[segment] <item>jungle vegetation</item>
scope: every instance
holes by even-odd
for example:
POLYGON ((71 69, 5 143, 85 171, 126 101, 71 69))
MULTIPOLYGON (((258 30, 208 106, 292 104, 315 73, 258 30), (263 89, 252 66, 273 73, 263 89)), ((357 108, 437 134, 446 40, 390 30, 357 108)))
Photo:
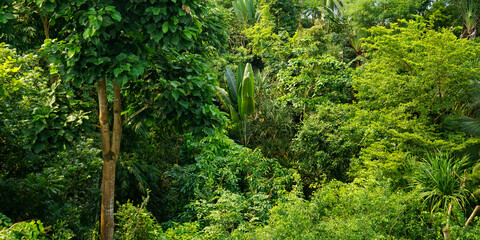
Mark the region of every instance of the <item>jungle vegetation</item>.
POLYGON ((0 239, 353 239, 480 239, 480 37, 480 3, 476 0, 91 0, 0 0, 0 239))

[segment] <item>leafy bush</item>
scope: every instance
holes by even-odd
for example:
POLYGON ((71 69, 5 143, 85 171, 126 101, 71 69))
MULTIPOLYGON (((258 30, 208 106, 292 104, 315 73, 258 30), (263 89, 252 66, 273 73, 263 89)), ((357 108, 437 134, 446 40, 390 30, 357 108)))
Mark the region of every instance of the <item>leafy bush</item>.
POLYGON ((431 225, 432 218, 426 213, 421 212, 421 205, 413 193, 405 193, 400 191, 395 193, 389 190, 388 183, 360 179, 348 184, 334 181, 324 186, 315 193, 311 201, 307 201, 298 196, 298 193, 293 192, 280 199, 270 212, 270 217, 265 226, 257 229, 249 238, 262 239, 430 239, 435 238, 437 225, 431 225))
POLYGON ((363 67, 359 74, 354 79, 354 89, 358 92, 357 96, 362 107, 374 110, 379 110, 385 108, 400 108, 406 113, 415 116, 424 121, 431 123, 439 123, 442 117, 450 113, 457 113, 460 105, 470 102, 470 93, 474 92, 478 86, 472 84, 472 79, 478 79, 479 66, 476 61, 480 49, 475 42, 464 39, 459 39, 447 29, 437 32, 428 28, 423 20, 412 21, 403 20, 398 23, 392 24, 389 29, 382 27, 374 27, 370 29, 371 37, 367 38, 365 46, 368 50, 371 61, 363 67))
POLYGON ((284 95, 280 98, 285 105, 292 105, 295 112, 300 118, 304 117, 308 113, 315 110, 315 105, 328 101, 336 103, 346 103, 351 102, 351 75, 345 64, 328 55, 324 55, 320 57, 301 57, 292 59, 288 62, 288 66, 285 70, 281 70, 277 75, 279 88, 284 95))
MULTIPOLYGON (((277 159, 285 167, 290 167, 293 155, 290 148, 292 141, 298 129, 297 124, 294 120, 294 115, 292 109, 282 106, 281 102, 266 96, 259 99, 257 111, 249 122, 249 131, 247 135, 249 139, 249 147, 253 149, 256 148, 260 149, 263 155, 269 158, 277 159)), ((238 140, 241 133, 240 134, 235 128, 229 131, 230 137, 238 140)))
POLYGON ((305 186, 315 185, 323 180, 322 177, 344 181, 348 180, 347 174, 349 170, 351 159, 358 156, 360 149, 361 133, 358 128, 349 127, 349 123, 356 113, 356 106, 327 103, 317 106, 317 111, 307 119, 303 123, 294 141, 292 148, 295 153, 294 165, 299 171, 303 178, 305 186))
POLYGON ((150 129, 149 130, 162 132, 162 134, 179 135, 190 133, 200 138, 205 136, 214 134, 214 128, 219 127, 223 124, 226 118, 214 103, 216 92, 215 85, 217 85, 216 78, 211 71, 204 58, 199 55, 187 53, 181 54, 172 50, 173 51, 163 51, 161 56, 158 57, 162 59, 155 68, 155 71, 150 78, 136 80, 129 88, 124 90, 124 94, 128 107, 124 114, 128 117, 135 116, 126 123, 136 129, 143 125, 150 129))
POLYGON ((0 48, 0 75, 2 79, 0 83, 2 91, 0 95, 0 110, 2 133, 9 141, 26 149, 32 149, 36 154, 48 147, 53 147, 60 150, 65 146, 70 147, 72 142, 80 138, 80 133, 91 132, 94 126, 88 123, 90 101, 80 101, 89 99, 84 97, 75 95, 71 86, 55 78, 54 74, 50 75, 41 67, 39 56, 34 54, 18 55, 16 51, 1 43, 0 48))
POLYGON ((74 235, 71 230, 67 229, 61 222, 52 227, 45 227, 40 220, 32 220, 28 221, 18 222, 12 225, 7 227, 0 230, 0 239, 5 240, 17 239, 20 240, 45 240, 49 239, 56 240, 62 240, 73 239, 74 235))
POLYGON ((0 239, 22 239, 43 240, 47 239, 46 234, 46 230, 41 221, 35 221, 33 220, 28 222, 19 222, 6 229, 3 229, 0 233, 0 239))
POLYGON ((320 56, 326 52, 327 43, 325 38, 325 34, 323 29, 321 25, 317 23, 315 25, 309 28, 298 28, 294 36, 290 40, 293 46, 292 52, 298 57, 309 57, 320 56))
POLYGON ((201 231, 212 235, 219 234, 226 236, 236 229, 249 228, 251 224, 255 225, 263 222, 268 218, 266 214, 271 205, 273 200, 277 198, 293 184, 298 181, 294 170, 282 168, 279 163, 272 159, 264 158, 258 150, 254 151, 240 146, 224 135, 219 133, 215 136, 205 138, 202 142, 202 151, 196 158, 196 163, 185 166, 177 166, 167 173, 168 178, 172 181, 172 193, 180 194, 191 202, 177 221, 186 221, 199 220, 201 231))
POLYGON ((117 226, 115 229, 115 233, 116 239, 127 240, 139 240, 162 239, 166 239, 162 234, 163 232, 161 228, 157 223, 155 219, 151 213, 147 211, 146 206, 148 199, 148 195, 139 206, 134 206, 132 202, 128 202, 120 206, 117 212, 116 211, 117 226))
POLYGON ((242 31, 248 39, 248 50, 255 56, 261 59, 262 64, 257 64, 253 63, 253 65, 261 68, 265 67, 262 65, 268 66, 276 70, 281 69, 282 62, 287 60, 287 57, 291 54, 285 46, 289 36, 287 32, 275 32, 276 23, 275 25, 276 20, 272 13, 269 5, 263 5, 259 11, 262 16, 259 22, 255 23, 255 25, 242 31))
POLYGON ((0 208, 7 215, 19 220, 35 218, 49 225, 53 225, 58 221, 65 221, 66 225, 74 231, 76 235, 80 237, 91 229, 99 216, 91 213, 99 212, 100 190, 99 186, 101 166, 102 161, 99 157, 99 150, 93 145, 93 141, 89 139, 85 139, 75 143, 74 148, 60 152, 52 153, 49 157, 49 161, 45 167, 39 171, 32 172, 22 178, 6 178, 0 179, 0 208))

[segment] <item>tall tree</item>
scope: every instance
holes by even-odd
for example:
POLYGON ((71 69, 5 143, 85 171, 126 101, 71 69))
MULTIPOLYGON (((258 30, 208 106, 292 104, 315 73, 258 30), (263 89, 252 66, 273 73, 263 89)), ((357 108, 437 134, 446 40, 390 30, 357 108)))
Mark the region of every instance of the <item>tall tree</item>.
POLYGON ((62 19, 65 23, 60 30, 62 38, 57 41, 50 41, 48 45, 49 59, 57 62, 57 68, 51 71, 60 73, 66 80, 72 80, 77 87, 86 84, 96 84, 97 88, 103 163, 101 214, 101 239, 113 239, 114 227, 114 196, 116 163, 120 155, 120 145, 122 133, 122 111, 121 90, 129 81, 142 78, 156 69, 151 68, 157 60, 156 56, 163 48, 186 49, 192 46, 196 36, 200 31, 201 24, 196 20, 196 13, 203 13, 206 2, 190 0, 179 1, 171 0, 132 0, 128 1, 98 0, 53 1, 39 0, 35 2, 40 6, 49 5, 50 10, 55 11, 56 19, 62 19), (109 99, 113 101, 113 114, 109 110, 109 99), (108 117, 113 115, 113 121, 108 117), (113 96, 108 95, 113 92, 113 96))

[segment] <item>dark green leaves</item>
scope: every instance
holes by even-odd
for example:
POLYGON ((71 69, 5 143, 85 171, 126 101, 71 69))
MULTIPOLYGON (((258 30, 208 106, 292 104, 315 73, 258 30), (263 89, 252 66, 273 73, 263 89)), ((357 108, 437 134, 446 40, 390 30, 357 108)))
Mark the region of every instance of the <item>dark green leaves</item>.
POLYGON ((165 7, 149 7, 144 11, 147 13, 153 13, 153 15, 167 15, 167 8, 165 7))
POLYGON ((232 71, 229 67, 227 67, 225 72, 224 79, 228 86, 229 94, 230 95, 232 100, 236 101, 237 99, 237 81, 232 71))
POLYGON ((9 19, 10 20, 15 18, 13 14, 11 13, 0 11, 0 23, 7 23, 9 19))

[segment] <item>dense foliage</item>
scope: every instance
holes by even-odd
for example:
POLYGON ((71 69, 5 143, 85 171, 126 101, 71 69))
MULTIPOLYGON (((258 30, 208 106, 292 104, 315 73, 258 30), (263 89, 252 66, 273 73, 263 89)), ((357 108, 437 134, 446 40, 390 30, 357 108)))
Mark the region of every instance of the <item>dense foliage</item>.
POLYGON ((321 0, 214 0, 122 1, 0 0, 0 239, 100 239, 103 235, 101 226, 102 170, 106 160, 99 129, 106 124, 119 126, 122 136, 115 177, 115 239, 480 239, 480 133, 479 106, 480 78, 479 5, 477 0, 321 0), (105 83, 106 103, 98 98, 105 83))

